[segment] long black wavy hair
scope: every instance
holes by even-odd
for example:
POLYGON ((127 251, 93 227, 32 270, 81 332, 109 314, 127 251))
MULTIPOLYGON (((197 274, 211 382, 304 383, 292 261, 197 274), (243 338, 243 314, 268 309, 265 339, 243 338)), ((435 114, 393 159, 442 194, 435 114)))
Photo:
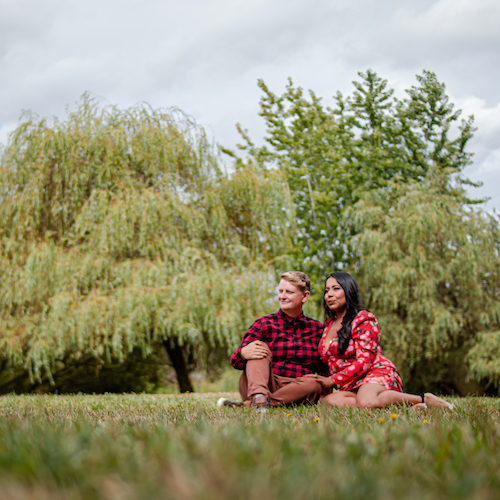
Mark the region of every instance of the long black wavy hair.
MULTIPOLYGON (((349 274, 345 272, 334 272, 329 275, 325 281, 325 289, 326 287, 326 281, 330 278, 335 278, 344 291, 346 300, 346 312, 343 318, 341 327, 337 334, 338 336, 338 354, 343 354, 347 348, 352 335, 352 322, 359 312, 366 309, 361 302, 359 290, 356 280, 349 274)), ((334 319, 336 316, 335 312, 329 309, 324 297, 323 298, 323 306, 326 318, 334 319)))

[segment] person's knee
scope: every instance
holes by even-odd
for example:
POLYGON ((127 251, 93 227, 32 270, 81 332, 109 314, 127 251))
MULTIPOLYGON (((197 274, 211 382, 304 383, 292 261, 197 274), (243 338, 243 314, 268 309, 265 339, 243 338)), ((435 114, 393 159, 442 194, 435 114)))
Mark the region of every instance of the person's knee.
POLYGON ((266 353, 265 359, 270 359, 268 360, 272 361, 272 353, 268 345, 267 344, 265 345, 266 353))
POLYGON ((352 407, 356 405, 356 399, 355 395, 350 395, 343 392, 333 392, 335 393, 328 394, 323 400, 327 405, 337 407, 352 407))
POLYGON ((358 407, 365 408, 378 408, 386 406, 384 393, 386 392, 386 389, 381 386, 369 383, 365 385, 361 385, 356 395, 356 403, 358 407))
POLYGON ((313 378, 305 377, 301 377, 296 380, 296 381, 299 385, 300 384, 306 388, 311 392, 320 392, 322 391, 322 387, 320 383, 313 378))
POLYGON ((361 408, 374 408, 378 406, 378 404, 377 397, 358 395, 357 396, 356 401, 357 405, 361 408))
POLYGON ((247 367, 249 363, 261 363, 262 361, 266 361, 270 363, 272 362, 272 357, 273 359, 272 353, 268 345, 266 343, 265 347, 266 353, 264 357, 255 359, 250 359, 246 361, 246 365, 247 367))
POLYGON ((338 394, 332 393, 334 394, 329 394, 324 397, 323 400, 324 403, 331 406, 338 406, 339 402, 339 397, 336 395, 338 394))

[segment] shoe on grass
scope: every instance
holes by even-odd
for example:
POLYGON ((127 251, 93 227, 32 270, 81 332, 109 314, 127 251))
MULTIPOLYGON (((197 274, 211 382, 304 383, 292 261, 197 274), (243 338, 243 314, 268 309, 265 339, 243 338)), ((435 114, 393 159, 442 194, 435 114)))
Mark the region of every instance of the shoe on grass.
POLYGON ((243 407, 243 402, 232 401, 226 398, 222 397, 220 398, 219 398, 217 402, 217 406, 218 408, 229 407, 233 408, 238 407, 243 407))
POLYGON ((251 398, 251 407, 254 408, 255 412, 260 413, 264 413, 268 412, 271 406, 270 403, 269 399, 263 394, 257 394, 251 398))

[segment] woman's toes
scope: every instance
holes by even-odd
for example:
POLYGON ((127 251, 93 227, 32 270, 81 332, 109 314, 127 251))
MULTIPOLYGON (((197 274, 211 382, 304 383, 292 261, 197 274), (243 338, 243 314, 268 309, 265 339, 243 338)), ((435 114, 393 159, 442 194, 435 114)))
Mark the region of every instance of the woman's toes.
POLYGON ((431 393, 425 393, 424 397, 425 399, 425 403, 432 407, 447 408, 453 411, 454 409, 454 405, 450 403, 447 402, 431 393))

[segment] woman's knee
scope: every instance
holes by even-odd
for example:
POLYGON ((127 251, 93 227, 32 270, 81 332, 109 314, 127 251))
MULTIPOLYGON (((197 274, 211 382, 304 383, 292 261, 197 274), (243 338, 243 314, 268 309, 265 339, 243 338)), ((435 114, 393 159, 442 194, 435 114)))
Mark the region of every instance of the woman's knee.
POLYGON ((357 406, 361 408, 373 408, 378 407, 378 398, 358 396, 356 399, 357 406))
POLYGON ((328 394, 323 400, 324 403, 330 406, 345 407, 354 407, 356 404, 356 399, 355 394, 345 391, 340 391, 334 393, 328 394))
POLYGON ((356 396, 356 402, 358 407, 365 408, 376 408, 384 406, 383 399, 383 394, 386 389, 379 387, 371 387, 372 384, 368 384, 367 386, 361 386, 356 396))
POLYGON ((323 400, 324 403, 329 405, 332 406, 338 406, 339 399, 337 395, 334 392, 333 394, 329 394, 324 397, 323 400))

